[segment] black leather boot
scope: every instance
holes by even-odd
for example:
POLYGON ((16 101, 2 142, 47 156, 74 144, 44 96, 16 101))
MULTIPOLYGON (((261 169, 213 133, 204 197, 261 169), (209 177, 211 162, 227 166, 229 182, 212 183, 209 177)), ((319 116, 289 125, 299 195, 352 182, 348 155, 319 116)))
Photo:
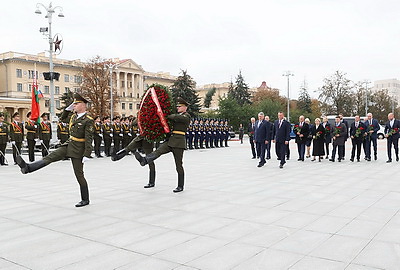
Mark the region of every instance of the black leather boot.
POLYGON ((48 165, 44 160, 40 160, 29 164, 24 161, 20 155, 19 154, 16 158, 16 161, 18 165, 21 169, 21 172, 24 174, 30 173, 42 168, 48 165))
POLYGON ((123 149, 118 151, 117 153, 113 154, 112 153, 111 160, 113 161, 117 161, 121 159, 127 155, 129 151, 128 152, 125 148, 123 149))
POLYGON ((144 157, 138 152, 136 151, 134 154, 136 159, 138 160, 141 166, 144 166, 153 161, 157 158, 154 154, 155 153, 151 153, 147 155, 144 157))
POLYGON ((143 187, 146 188, 151 188, 155 186, 155 181, 156 171, 154 170, 150 170, 149 173, 149 183, 145 186, 143 187))

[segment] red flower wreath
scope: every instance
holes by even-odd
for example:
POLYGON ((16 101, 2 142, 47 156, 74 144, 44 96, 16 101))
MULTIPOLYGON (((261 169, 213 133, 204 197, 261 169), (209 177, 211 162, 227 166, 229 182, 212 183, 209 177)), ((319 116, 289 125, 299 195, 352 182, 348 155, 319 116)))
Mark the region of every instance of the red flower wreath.
POLYGON ((140 130, 140 134, 149 142, 157 142, 165 139, 166 135, 169 131, 167 120, 166 121, 167 116, 171 114, 172 110, 171 99, 171 95, 167 87, 159 84, 153 84, 147 90, 142 98, 141 107, 138 113, 138 122, 140 130), (157 99, 162 112, 158 113, 157 99), (154 91, 150 90, 154 87, 154 91), (152 96, 152 92, 156 94, 152 96), (159 117, 161 113, 162 117, 159 117), (164 120, 164 124, 162 123, 164 120))

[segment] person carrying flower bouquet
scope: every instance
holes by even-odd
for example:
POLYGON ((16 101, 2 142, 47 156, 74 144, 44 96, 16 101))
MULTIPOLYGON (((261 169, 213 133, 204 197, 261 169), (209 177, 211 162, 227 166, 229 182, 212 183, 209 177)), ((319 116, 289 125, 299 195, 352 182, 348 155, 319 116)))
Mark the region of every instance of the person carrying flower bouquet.
POLYGON ((341 122, 341 120, 340 116, 336 116, 335 119, 335 124, 332 129, 333 141, 333 145, 332 156, 330 160, 330 161, 334 162, 336 153, 338 150, 338 162, 342 162, 341 161, 344 155, 345 149, 345 142, 347 135, 347 128, 345 124, 341 122))
POLYGON ((352 149, 350 161, 354 163, 354 159, 356 150, 357 150, 357 162, 360 162, 361 148, 362 145, 364 140, 366 130, 366 126, 360 120, 360 116, 356 114, 355 118, 355 122, 352 123, 350 129, 350 135, 352 142, 352 149))
POLYGON ((315 161, 317 156, 318 156, 319 160, 317 161, 321 162, 321 158, 325 155, 324 147, 325 135, 325 129, 321 122, 320 118, 316 118, 315 121, 315 125, 312 126, 310 132, 312 136, 313 142, 313 147, 312 151, 313 159, 310 161, 315 161))
POLYGON ((187 110, 189 103, 182 98, 178 97, 176 101, 177 103, 177 114, 172 114, 167 116, 168 120, 172 122, 172 130, 169 139, 162 143, 158 149, 151 153, 143 156, 137 151, 134 153, 136 158, 142 166, 149 164, 162 155, 167 153, 172 152, 174 157, 175 161, 176 170, 178 174, 178 186, 173 191, 174 193, 183 191, 184 187, 184 179, 183 156, 184 151, 186 146, 185 141, 185 134, 190 122, 190 115, 187 110))

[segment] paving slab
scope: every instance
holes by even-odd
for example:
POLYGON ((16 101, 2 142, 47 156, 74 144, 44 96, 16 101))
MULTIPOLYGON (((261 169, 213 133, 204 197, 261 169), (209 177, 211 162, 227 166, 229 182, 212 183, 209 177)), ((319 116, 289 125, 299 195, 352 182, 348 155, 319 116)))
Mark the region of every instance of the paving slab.
MULTIPOLYGON (((349 161, 349 141, 345 161, 332 163, 325 159, 321 162, 297 161, 296 145, 291 141, 292 156, 281 170, 274 154, 261 169, 257 167, 257 160, 252 160, 248 140, 242 144, 233 140, 227 148, 187 150, 184 155, 186 183, 184 192, 176 194, 172 192, 178 182, 172 155, 168 154, 156 160, 157 177, 155 189, 144 189, 148 176, 148 168, 140 166, 132 155, 113 163, 109 158, 93 159, 85 164, 85 174, 89 184, 91 205, 75 209, 74 204, 80 200, 79 190, 70 161, 60 161, 31 174, 22 175, 16 165, 0 166, 0 269, 156 269, 196 270, 219 269, 342 269, 353 270, 400 269, 400 182, 397 177, 400 166, 396 161, 386 165, 386 141, 379 141, 379 157, 377 161, 353 163, 349 161)), ((11 155, 7 153, 7 160, 12 161, 11 155)))

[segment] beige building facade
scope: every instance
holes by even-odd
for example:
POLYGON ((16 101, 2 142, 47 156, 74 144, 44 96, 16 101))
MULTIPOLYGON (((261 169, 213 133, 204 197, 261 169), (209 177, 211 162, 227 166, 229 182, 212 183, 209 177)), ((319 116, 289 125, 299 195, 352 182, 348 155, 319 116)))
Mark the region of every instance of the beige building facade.
MULTIPOLYGON (((26 114, 31 110, 31 104, 32 86, 35 74, 38 79, 39 90, 42 92, 44 97, 40 101, 40 108, 41 112, 49 112, 50 108, 50 81, 43 80, 43 72, 49 72, 49 59, 43 52, 36 55, 12 52, 0 53, 0 112, 6 112, 8 122, 11 116, 18 111, 21 115, 22 120, 26 120, 26 114)), ((168 73, 161 72, 157 73, 147 72, 139 65, 130 59, 120 60, 117 58, 112 60, 118 67, 113 70, 113 83, 114 87, 117 91, 119 102, 114 109, 114 114, 122 116, 135 115, 138 110, 141 97, 145 89, 154 82, 168 86, 172 85, 176 78, 168 73)), ((70 60, 60 59, 53 55, 54 71, 60 73, 59 81, 54 81, 55 88, 54 93, 56 113, 62 105, 60 99, 63 94, 69 91, 76 92, 80 90, 80 86, 82 82, 81 71, 85 63, 79 60, 70 60)))
POLYGON ((375 91, 384 90, 388 90, 388 94, 395 98, 397 102, 400 102, 400 80, 396 79, 385 79, 387 80, 382 80, 374 81, 374 85, 373 90, 375 91))

